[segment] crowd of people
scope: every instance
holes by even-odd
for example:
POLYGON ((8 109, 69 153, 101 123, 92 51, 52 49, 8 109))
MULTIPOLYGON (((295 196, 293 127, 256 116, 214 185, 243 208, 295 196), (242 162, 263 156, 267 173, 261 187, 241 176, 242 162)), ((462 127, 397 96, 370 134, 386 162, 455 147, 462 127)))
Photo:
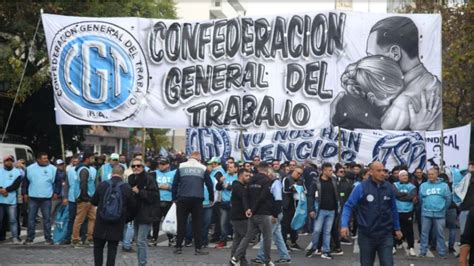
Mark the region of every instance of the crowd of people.
POLYGON ((316 165, 309 161, 299 164, 295 161, 263 161, 256 155, 251 162, 241 162, 231 158, 214 157, 203 162, 199 152, 195 151, 187 157, 172 158, 166 157, 145 158, 141 153, 134 154, 129 161, 125 155, 113 154, 104 158, 87 152, 64 161, 60 159, 51 164, 47 153, 37 153, 37 161, 27 166, 25 160, 17 160, 12 156, 5 156, 0 174, 0 218, 2 222, 0 240, 5 240, 8 227, 13 244, 33 245, 37 224, 42 222, 45 242, 49 244, 72 245, 76 247, 93 247, 95 264, 102 265, 104 248, 107 243, 107 265, 114 265, 118 247, 121 242, 122 252, 136 252, 132 247, 135 242, 138 264, 146 266, 148 247, 157 246, 161 222, 175 203, 177 226, 177 235, 167 234, 168 244, 176 255, 183 254, 183 247, 194 247, 194 255, 207 255, 213 242, 213 248, 225 248, 231 239, 229 259, 230 265, 249 265, 246 251, 250 244, 260 242, 260 249, 251 262, 267 265, 274 263, 291 263, 291 251, 303 251, 308 258, 318 256, 326 260, 344 254, 341 245, 352 245, 354 241, 358 241, 361 265, 373 265, 377 254, 381 265, 394 265, 393 255, 405 241, 409 256, 425 257, 429 249, 436 251, 440 258, 446 258, 448 253, 454 253, 456 242, 461 243, 460 265, 473 265, 474 219, 474 163, 470 163, 461 180, 454 182, 452 175, 441 173, 437 166, 426 171, 417 168, 412 174, 404 165, 388 170, 382 163, 375 161, 368 165, 353 163, 316 165), (67 232, 60 242, 53 241, 52 222, 55 212, 62 206, 68 206, 67 232), (311 234, 311 243, 305 251, 300 246, 299 233, 311 234), (271 245, 273 241, 277 249, 278 259, 271 260, 271 245), (27 227, 26 239, 20 240, 21 225, 27 227), (420 244, 420 249, 415 251, 416 238, 420 244), (445 242, 445 228, 448 232, 447 248, 445 242), (457 239, 459 225, 461 238, 457 239), (41 221, 37 218, 41 209, 41 221))

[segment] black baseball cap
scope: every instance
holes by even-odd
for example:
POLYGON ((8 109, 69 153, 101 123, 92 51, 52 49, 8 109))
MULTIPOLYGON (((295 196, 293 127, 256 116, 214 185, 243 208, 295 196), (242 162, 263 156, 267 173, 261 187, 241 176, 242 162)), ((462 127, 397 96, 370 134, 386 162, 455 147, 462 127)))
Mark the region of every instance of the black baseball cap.
POLYGON ((169 164, 169 159, 167 158, 162 158, 159 160, 159 164, 169 164))

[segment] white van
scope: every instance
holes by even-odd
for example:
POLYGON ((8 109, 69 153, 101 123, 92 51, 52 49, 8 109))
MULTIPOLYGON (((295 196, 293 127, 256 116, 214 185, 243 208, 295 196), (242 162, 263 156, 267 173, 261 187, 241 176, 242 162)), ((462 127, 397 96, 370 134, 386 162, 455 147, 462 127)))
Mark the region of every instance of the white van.
POLYGON ((24 159, 28 163, 33 162, 34 160, 34 155, 33 151, 29 146, 20 144, 14 144, 0 143, 0 167, 3 167, 3 157, 9 155, 13 155, 15 159, 15 161, 20 159, 24 159))

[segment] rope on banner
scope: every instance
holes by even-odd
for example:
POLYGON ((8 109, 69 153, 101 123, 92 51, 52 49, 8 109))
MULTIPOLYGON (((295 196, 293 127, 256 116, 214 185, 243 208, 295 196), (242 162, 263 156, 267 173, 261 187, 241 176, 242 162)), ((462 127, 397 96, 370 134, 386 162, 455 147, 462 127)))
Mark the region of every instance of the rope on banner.
MULTIPOLYGON (((12 114, 14 110, 15 104, 18 97, 21 86, 25 75, 27 66, 29 61, 29 58, 32 47, 34 44, 41 20, 41 15, 40 16, 37 23, 35 32, 27 53, 25 57, 25 62, 22 74, 20 80, 13 103, 6 123, 4 131, 2 136, 1 143, 4 143, 5 136, 8 129, 12 114)), ((43 9, 41 9, 40 12, 41 14, 43 13, 43 9)))

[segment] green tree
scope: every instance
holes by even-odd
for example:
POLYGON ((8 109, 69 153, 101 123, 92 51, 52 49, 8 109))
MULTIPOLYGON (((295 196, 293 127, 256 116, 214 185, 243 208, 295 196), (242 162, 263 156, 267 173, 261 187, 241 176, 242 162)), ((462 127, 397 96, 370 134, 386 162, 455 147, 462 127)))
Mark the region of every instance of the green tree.
MULTIPOLYGON (((408 6, 400 12, 415 13, 440 13, 442 17, 442 70, 443 104, 444 128, 459 126, 474 122, 474 111, 472 107, 474 96, 474 1, 468 1, 464 4, 454 6, 446 4, 444 0, 442 4, 433 3, 433 1, 425 1, 417 0, 414 5, 408 6)), ((471 144, 474 137, 474 129, 471 124, 471 138, 470 157, 474 159, 474 145, 471 144)))
POLYGON ((474 120, 474 112, 472 107, 474 92, 473 88, 474 80, 474 41, 474 1, 469 1, 465 4, 453 6, 445 4, 438 4, 431 1, 423 1, 417 0, 414 5, 408 6, 400 12, 415 13, 439 13, 442 17, 442 75, 443 97, 444 128, 460 126, 470 122, 474 120))
POLYGON ((170 146, 171 142, 170 144, 169 138, 165 134, 170 130, 168 129, 147 129, 147 132, 148 138, 146 142, 146 147, 149 148, 153 148, 157 153, 160 151, 161 147, 165 148, 167 151, 170 146))
MULTIPOLYGON (((60 154, 58 129, 55 123, 54 106, 44 30, 40 23, 36 39, 32 42, 39 18, 41 8, 46 13, 76 16, 111 17, 127 16, 157 18, 176 18, 175 6, 173 0, 151 0, 105 1, 92 0, 86 1, 72 1, 68 0, 56 1, 17 1, 1 0, 0 5, 0 128, 2 134, 25 65, 25 59, 29 59, 16 103, 14 115, 7 133, 11 133, 27 137, 33 146, 38 145, 41 150, 49 151, 54 154, 60 154), (39 139, 45 140, 41 144, 37 144, 39 139)), ((66 147, 73 148, 81 144, 83 127, 73 126, 64 126, 66 147)))

